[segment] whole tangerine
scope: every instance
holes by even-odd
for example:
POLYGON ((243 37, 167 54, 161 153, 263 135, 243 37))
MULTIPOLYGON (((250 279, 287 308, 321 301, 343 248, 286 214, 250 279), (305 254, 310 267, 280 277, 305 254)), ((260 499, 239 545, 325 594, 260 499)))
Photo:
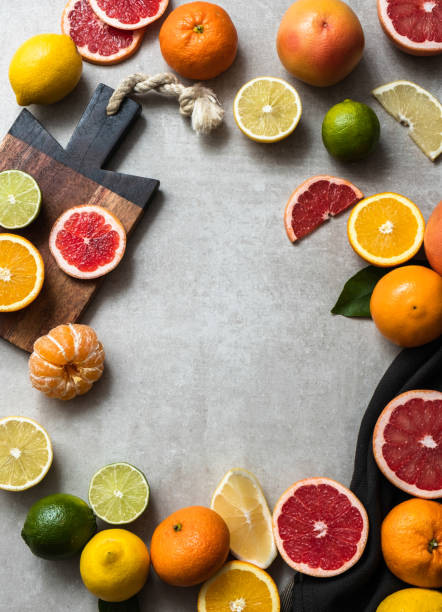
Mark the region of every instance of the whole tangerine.
POLYGON ((229 68, 236 57, 238 42, 237 31, 228 13, 221 7, 215 4, 197 1, 184 4, 172 11, 162 25, 159 36, 160 48, 166 62, 178 73, 187 79, 204 80, 214 78, 229 68))
POLYGON ((412 498, 394 507, 384 519, 381 529, 381 543, 384 559, 391 572, 400 579, 414 586, 429 588, 442 588, 442 505, 435 501, 412 498))
POLYGON ((205 581, 214 575, 224 563, 229 553, 230 535, 227 525, 220 515, 208 508, 200 506, 192 506, 176 511, 157 526, 153 534, 151 544, 151 561, 156 572, 163 581, 174 586, 192 586, 205 581))
POLYGON ((432 270, 423 266, 410 265, 397 268, 389 272, 379 280, 375 287, 370 300, 370 311, 374 322, 380 332, 391 341, 403 347, 415 347, 429 342, 439 337, 442 332, 442 277, 432 270))
POLYGON ((277 51, 282 64, 292 75, 309 84, 322 87, 332 85, 342 80, 356 67, 362 57, 364 46, 364 36, 362 27, 357 16, 349 6, 340 0, 297 0, 289 8, 282 18, 277 36, 277 51))
POLYGON ((424 236, 424 247, 427 258, 432 268, 442 276, 442 200, 434 209, 427 223, 424 236))

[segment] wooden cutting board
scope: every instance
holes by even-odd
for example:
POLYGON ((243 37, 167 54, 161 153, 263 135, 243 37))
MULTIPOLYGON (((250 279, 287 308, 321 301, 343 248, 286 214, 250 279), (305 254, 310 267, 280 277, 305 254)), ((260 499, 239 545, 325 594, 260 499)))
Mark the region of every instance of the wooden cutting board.
POLYGON ((62 148, 29 111, 23 110, 0 145, 0 170, 19 169, 31 174, 39 184, 42 194, 42 204, 39 216, 29 227, 14 232, 28 238, 41 252, 45 265, 45 281, 42 291, 36 300, 28 307, 15 313, 0 313, 0 337, 27 351, 31 351, 35 340, 58 324, 76 322, 97 289, 101 279, 91 280, 78 280, 67 275, 59 269, 49 251, 48 238, 53 223, 64 210, 78 204, 96 204, 109 209, 119 218, 129 234, 133 229, 158 188, 159 184, 157 180, 122 174, 101 169, 142 109, 139 104, 127 98, 116 115, 108 117, 105 112, 108 101, 114 90, 101 83, 95 91, 66 148, 62 148))

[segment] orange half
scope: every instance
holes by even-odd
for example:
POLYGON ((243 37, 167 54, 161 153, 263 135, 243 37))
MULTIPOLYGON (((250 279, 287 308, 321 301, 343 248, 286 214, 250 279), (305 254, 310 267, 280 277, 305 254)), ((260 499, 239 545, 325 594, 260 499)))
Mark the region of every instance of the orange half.
POLYGON ((268 573, 254 565, 243 561, 231 561, 226 564, 213 577, 203 584, 198 596, 197 608, 198 612, 225 612, 247 610, 258 612, 280 612, 280 600, 277 588, 273 580, 268 573))
POLYGON ((348 220, 347 231, 350 243, 353 248, 363 259, 377 266, 386 267, 402 264, 412 258, 419 250, 423 242, 425 225, 424 219, 418 207, 409 199, 399 194, 387 192, 374 195, 364 199, 355 206, 348 220))
POLYGON ((19 310, 29 305, 39 295, 44 279, 44 263, 38 250, 30 241, 18 235, 3 233, 0 237, 0 312, 10 312, 19 310))

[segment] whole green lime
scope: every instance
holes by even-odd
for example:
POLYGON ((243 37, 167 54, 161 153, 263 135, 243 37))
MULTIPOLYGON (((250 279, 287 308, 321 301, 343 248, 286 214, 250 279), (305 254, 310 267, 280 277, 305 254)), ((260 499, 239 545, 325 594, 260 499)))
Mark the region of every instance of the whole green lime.
POLYGON ((375 113, 368 105, 347 99, 330 108, 324 118, 322 126, 322 137, 325 147, 332 156, 344 161, 355 161, 364 158, 371 153, 377 144, 380 136, 380 123, 375 113))
POLYGON ((96 520, 92 510, 81 498, 72 495, 59 493, 45 497, 36 502, 29 510, 21 535, 28 546, 35 555, 50 560, 69 558, 80 552, 97 530, 96 520))

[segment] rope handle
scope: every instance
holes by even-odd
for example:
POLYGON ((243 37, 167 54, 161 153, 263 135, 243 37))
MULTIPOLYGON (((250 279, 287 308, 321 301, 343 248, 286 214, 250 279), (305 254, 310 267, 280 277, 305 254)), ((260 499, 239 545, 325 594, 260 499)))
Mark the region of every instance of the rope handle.
POLYGON ((106 111, 108 115, 116 115, 125 97, 132 92, 141 94, 145 94, 151 91, 170 97, 177 98, 180 108, 180 113, 185 116, 191 117, 191 123, 193 130, 199 134, 208 134, 222 123, 224 115, 224 111, 215 93, 210 89, 205 87, 198 83, 188 87, 179 82, 176 76, 170 73, 161 73, 151 76, 140 73, 136 73, 124 79, 115 90, 109 101, 106 111))

